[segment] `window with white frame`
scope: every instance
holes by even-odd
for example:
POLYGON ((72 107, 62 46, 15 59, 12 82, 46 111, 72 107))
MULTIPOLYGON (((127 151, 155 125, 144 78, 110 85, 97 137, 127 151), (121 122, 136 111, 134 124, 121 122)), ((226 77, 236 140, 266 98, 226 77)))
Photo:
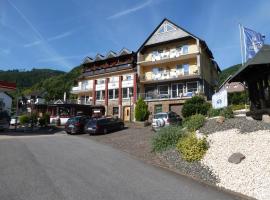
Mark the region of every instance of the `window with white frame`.
POLYGON ((132 96, 133 96, 133 88, 123 88, 122 91, 122 98, 128 98, 132 96))
POLYGON ((158 91, 160 95, 168 95, 169 93, 169 86, 167 85, 159 85, 158 87, 158 91))
POLYGON ((189 75, 189 64, 183 64, 183 67, 184 75, 189 75))
POLYGON ((119 77, 110 77, 110 82, 113 83, 117 82, 118 78, 119 77))
POLYGON ((98 79, 97 82, 97 84, 105 84, 105 79, 98 79))
POLYGON ((88 80, 84 80, 84 82, 83 80, 81 86, 82 90, 86 90, 88 85, 88 80))
POLYGON ((196 93, 198 90, 198 82, 196 81, 192 82, 187 82, 186 87, 187 85, 187 92, 191 92, 196 93))
POLYGON ((96 100, 104 100, 105 96, 105 90, 101 90, 103 91, 96 91, 96 100))
POLYGON ((184 84, 180 83, 176 84, 172 84, 172 88, 171 92, 172 98, 182 97, 181 96, 183 95, 184 91, 184 84))
POLYGON ((188 54, 188 45, 183 45, 182 50, 183 55, 184 54, 188 54))
POLYGON ((109 99, 114 99, 114 90, 113 89, 109 89, 108 93, 109 91, 109 99))
POLYGON ((109 89, 109 99, 117 99, 118 97, 118 89, 109 89))
POLYGON ((176 72, 179 74, 183 74, 183 65, 181 64, 177 64, 176 67, 176 72))
POLYGON ((159 34, 160 34, 167 32, 174 31, 177 29, 170 23, 164 23, 159 29, 157 32, 159 34))

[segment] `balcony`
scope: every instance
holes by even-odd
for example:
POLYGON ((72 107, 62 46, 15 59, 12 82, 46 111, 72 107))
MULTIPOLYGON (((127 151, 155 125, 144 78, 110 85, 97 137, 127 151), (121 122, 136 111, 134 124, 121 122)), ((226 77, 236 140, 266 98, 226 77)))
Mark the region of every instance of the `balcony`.
POLYGON ((143 57, 143 59, 139 62, 137 63, 140 64, 142 66, 149 66, 154 64, 156 65, 165 63, 170 62, 179 61, 189 59, 196 57, 199 52, 198 50, 189 51, 185 52, 174 49, 171 49, 171 50, 160 52, 153 52, 143 57))
POLYGON ((71 91, 69 91, 73 94, 77 94, 86 92, 90 92, 92 90, 92 86, 88 85, 84 86, 76 86, 72 87, 71 91))
POLYGON ((143 93, 139 93, 139 96, 145 100, 146 101, 164 100, 168 100, 183 99, 188 99, 199 94, 197 89, 194 89, 194 91, 178 93, 177 95, 177 91, 171 90, 170 93, 161 93, 153 92, 143 93))
POLYGON ((198 70, 193 71, 193 73, 189 74, 184 74, 176 70, 164 70, 164 71, 160 73, 146 72, 145 75, 141 76, 140 78, 140 82, 143 83, 147 83, 162 82, 178 80, 182 80, 191 79, 200 78, 199 73, 198 75, 198 70))

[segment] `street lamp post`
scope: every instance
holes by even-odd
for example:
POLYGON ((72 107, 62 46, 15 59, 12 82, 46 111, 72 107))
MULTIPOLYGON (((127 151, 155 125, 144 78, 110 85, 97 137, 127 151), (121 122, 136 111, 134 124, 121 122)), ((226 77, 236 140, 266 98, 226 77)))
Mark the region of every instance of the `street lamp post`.
POLYGON ((131 98, 133 94, 131 93, 133 92, 129 92, 130 105, 130 109, 129 122, 131 122, 131 118, 132 110, 131 106, 132 106, 131 102, 131 98))

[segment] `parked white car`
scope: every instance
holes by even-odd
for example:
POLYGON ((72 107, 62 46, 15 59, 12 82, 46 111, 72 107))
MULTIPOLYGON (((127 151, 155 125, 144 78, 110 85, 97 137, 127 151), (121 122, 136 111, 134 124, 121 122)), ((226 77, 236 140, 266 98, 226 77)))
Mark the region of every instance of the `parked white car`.
POLYGON ((19 117, 17 116, 13 116, 12 118, 11 116, 10 124, 11 126, 15 126, 20 124, 19 121, 19 117))
POLYGON ((181 123, 182 122, 182 118, 176 113, 171 111, 169 112, 161 112, 154 115, 152 122, 152 128, 155 132, 156 131, 163 127, 171 125, 177 125, 181 123))

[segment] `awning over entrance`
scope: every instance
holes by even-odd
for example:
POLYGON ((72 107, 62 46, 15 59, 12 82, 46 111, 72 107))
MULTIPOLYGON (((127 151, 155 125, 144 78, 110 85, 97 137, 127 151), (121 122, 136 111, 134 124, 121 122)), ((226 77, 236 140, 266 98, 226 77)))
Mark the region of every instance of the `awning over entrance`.
POLYGON ((0 81, 0 92, 4 92, 9 91, 16 90, 16 85, 17 84, 8 82, 2 81, 0 81))

